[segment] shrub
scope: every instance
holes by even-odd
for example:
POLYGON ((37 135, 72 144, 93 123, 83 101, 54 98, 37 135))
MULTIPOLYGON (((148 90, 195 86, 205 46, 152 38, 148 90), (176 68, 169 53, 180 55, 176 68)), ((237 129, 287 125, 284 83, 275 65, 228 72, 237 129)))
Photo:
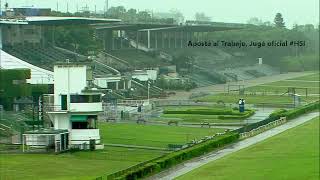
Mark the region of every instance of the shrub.
POLYGON ((256 113, 255 112, 254 110, 246 110, 245 113, 234 113, 234 115, 224 115, 218 116, 218 119, 244 119, 248 118, 256 113))
POLYGON ((221 109, 190 109, 186 110, 166 110, 162 113, 167 114, 191 114, 208 115, 220 115, 231 114, 229 115, 233 114, 233 111, 231 109, 227 110, 223 109, 219 110, 221 109))

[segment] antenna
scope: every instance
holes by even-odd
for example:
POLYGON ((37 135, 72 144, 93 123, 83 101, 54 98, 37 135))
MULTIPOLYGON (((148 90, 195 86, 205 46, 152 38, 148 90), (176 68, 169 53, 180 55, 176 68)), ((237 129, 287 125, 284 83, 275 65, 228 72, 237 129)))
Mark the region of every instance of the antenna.
POLYGON ((109 0, 106 0, 106 8, 108 12, 109 6, 109 0))

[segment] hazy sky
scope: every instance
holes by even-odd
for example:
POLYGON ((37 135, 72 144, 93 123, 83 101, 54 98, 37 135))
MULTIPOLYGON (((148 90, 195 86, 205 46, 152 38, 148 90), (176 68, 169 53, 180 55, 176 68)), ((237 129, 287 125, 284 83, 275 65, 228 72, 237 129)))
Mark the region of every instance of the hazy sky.
MULTIPOLYGON (((319 24, 319 0, 189 0, 191 1, 183 0, 109 0, 109 6, 117 6, 121 5, 128 9, 129 8, 134 8, 139 10, 143 10, 147 9, 152 10, 155 12, 163 12, 168 11, 171 9, 177 9, 181 11, 187 19, 193 19, 196 12, 204 12, 206 15, 211 17, 212 21, 225 22, 235 22, 244 23, 252 17, 257 17, 265 21, 273 21, 274 16, 278 12, 282 13, 286 24, 290 27, 295 23, 301 24, 305 24, 309 23, 314 24, 319 24)), ((3 3, 7 1, 10 7, 19 7, 28 5, 29 6, 33 5, 37 7, 49 7, 55 10, 58 1, 60 11, 66 11, 67 3, 69 4, 69 11, 75 11, 78 3, 79 9, 87 4, 92 11, 96 5, 98 11, 104 9, 106 0, 0 0, 3 3)))

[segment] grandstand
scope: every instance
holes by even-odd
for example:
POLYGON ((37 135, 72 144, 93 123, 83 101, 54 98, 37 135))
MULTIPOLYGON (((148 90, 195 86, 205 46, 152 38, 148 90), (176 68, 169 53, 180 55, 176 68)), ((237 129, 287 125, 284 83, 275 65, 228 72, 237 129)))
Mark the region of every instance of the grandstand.
POLYGON ((30 44, 31 45, 26 44, 24 45, 17 45, 10 47, 4 47, 3 49, 8 53, 16 57, 29 63, 51 71, 53 70, 53 64, 61 62, 65 62, 68 58, 71 62, 85 61, 86 59, 82 57, 79 57, 69 53, 63 52, 57 48, 53 46, 43 47, 38 45, 30 44))
MULTIPOLYGON (((216 23, 212 24, 189 22, 185 25, 147 24, 125 24, 113 19, 82 18, 78 17, 52 17, 41 16, 37 17, 27 17, 18 20, 12 19, 0 19, 2 40, 0 45, 6 53, 15 58, 13 64, 19 61, 30 64, 33 68, 31 81, 39 83, 52 83, 52 68, 55 63, 68 61, 69 62, 85 62, 91 64, 94 70, 93 75, 103 80, 108 81, 108 76, 112 77, 116 76, 121 86, 126 80, 121 77, 127 76, 135 70, 143 70, 151 68, 159 68, 172 65, 176 66, 176 59, 180 56, 190 56, 195 60, 186 67, 178 67, 178 77, 188 78, 199 86, 207 86, 213 84, 252 78, 263 76, 275 72, 269 67, 261 66, 258 68, 242 68, 235 63, 240 63, 238 58, 218 48, 187 48, 185 42, 192 40, 198 41, 205 40, 208 36, 208 32, 223 31, 245 28, 246 27, 238 24, 216 23), (54 26, 67 26, 71 24, 76 25, 91 25, 95 30, 95 36, 103 41, 104 50, 98 53, 98 55, 90 58, 59 47, 59 42, 55 42, 54 33, 55 29, 54 26), (49 74, 43 75, 37 80, 33 80, 34 74, 41 74, 40 71, 49 74), (235 66, 231 68, 231 63, 235 66), (16 33, 15 37, 12 32, 16 33), (46 81, 43 79, 51 79, 46 81)), ((147 95, 147 88, 146 84, 133 80, 132 84, 143 96, 147 95)), ((162 90, 152 84, 150 88, 152 95, 158 95, 163 94, 162 90)), ((117 86, 112 86, 114 90, 118 90, 117 86)), ((111 92, 120 95, 122 92, 111 92)), ((110 81, 106 83, 114 83, 110 81)))
POLYGON ((32 129, 32 126, 30 126, 26 123, 33 121, 32 120, 26 117, 23 113, 11 112, 1 111, 0 131, 0 136, 3 141, 5 141, 1 143, 11 143, 11 137, 15 135, 20 135, 25 131, 29 129, 32 129), (8 141, 10 142, 5 142, 8 141))
POLYGON ((152 68, 157 67, 169 65, 169 64, 163 61, 159 56, 156 52, 152 53, 153 52, 147 53, 140 50, 133 49, 129 49, 127 50, 118 50, 110 51, 109 53, 116 57, 117 57, 126 61, 134 69, 152 68))
POLYGON ((9 17, 5 16, 0 19, 0 37, 1 59, 0 66, 5 69, 22 68, 26 68, 31 69, 31 78, 28 82, 35 84, 53 84, 53 74, 52 72, 53 64, 60 62, 64 62, 68 59, 69 62, 79 62, 88 61, 87 58, 76 54, 70 51, 55 46, 54 38, 48 40, 45 35, 48 32, 54 32, 55 26, 82 25, 87 25, 95 23, 109 23, 118 22, 121 20, 109 19, 86 18, 82 17, 53 17, 43 16, 9 17))

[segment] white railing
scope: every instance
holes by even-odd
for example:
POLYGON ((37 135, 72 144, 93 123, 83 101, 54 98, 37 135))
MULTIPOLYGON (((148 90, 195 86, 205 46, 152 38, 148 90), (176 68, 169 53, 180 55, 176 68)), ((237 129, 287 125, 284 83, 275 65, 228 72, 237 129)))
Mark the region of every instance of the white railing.
POLYGON ((254 136, 270 129, 278 126, 283 124, 287 122, 287 121, 286 117, 281 117, 280 119, 270 122, 269 123, 258 127, 248 132, 240 133, 240 139, 242 139, 254 136))

